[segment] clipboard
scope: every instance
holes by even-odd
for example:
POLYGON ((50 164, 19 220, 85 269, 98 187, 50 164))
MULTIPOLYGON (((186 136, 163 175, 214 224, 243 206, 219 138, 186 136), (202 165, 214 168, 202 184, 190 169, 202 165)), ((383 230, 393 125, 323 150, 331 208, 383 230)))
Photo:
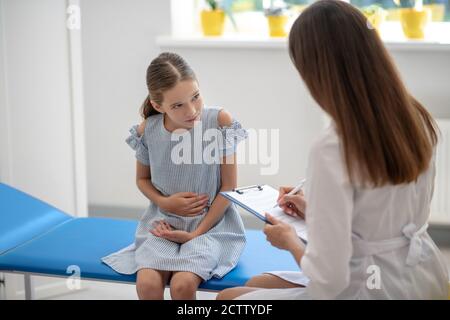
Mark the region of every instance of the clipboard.
POLYGON ((254 215, 258 218, 266 223, 270 223, 266 219, 265 212, 267 212, 277 219, 289 224, 294 227, 299 237, 305 242, 307 241, 307 230, 305 221, 285 214, 282 209, 278 206, 274 208, 272 207, 276 204, 279 193, 279 191, 268 185, 254 185, 240 188, 236 188, 231 191, 219 192, 222 196, 254 215))

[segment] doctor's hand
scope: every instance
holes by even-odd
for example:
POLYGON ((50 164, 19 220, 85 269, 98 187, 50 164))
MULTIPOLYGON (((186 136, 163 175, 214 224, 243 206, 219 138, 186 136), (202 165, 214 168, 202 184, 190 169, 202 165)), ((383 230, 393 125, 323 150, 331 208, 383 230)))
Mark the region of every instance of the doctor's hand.
POLYGON ((291 216, 300 218, 305 219, 306 202, 304 196, 303 191, 300 190, 297 194, 293 195, 288 195, 289 192, 295 188, 292 187, 281 187, 279 190, 279 196, 277 201, 281 209, 287 214, 291 216))
POLYGON ((299 248, 299 246, 302 247, 301 241, 296 232, 294 228, 290 225, 281 221, 266 213, 266 218, 271 224, 267 223, 262 231, 266 234, 266 239, 270 242, 272 246, 285 250, 292 252, 299 248))

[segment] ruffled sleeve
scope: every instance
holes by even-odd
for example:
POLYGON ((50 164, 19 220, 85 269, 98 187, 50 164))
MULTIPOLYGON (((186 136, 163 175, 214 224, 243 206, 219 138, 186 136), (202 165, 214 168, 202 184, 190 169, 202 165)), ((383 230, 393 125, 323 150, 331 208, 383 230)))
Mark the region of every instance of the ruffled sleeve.
POLYGON ((138 131, 137 132, 138 125, 134 125, 136 126, 131 127, 129 131, 131 135, 127 137, 126 142, 136 153, 135 154, 136 159, 142 163, 143 164, 147 166, 150 165, 148 148, 145 142, 145 139, 143 139, 143 136, 139 136, 138 131))
POLYGON ((248 131, 242 127, 241 123, 236 120, 233 120, 230 126, 223 127, 219 127, 219 131, 221 132, 223 138, 223 142, 220 148, 220 156, 228 156, 236 152, 237 145, 248 137, 248 131))

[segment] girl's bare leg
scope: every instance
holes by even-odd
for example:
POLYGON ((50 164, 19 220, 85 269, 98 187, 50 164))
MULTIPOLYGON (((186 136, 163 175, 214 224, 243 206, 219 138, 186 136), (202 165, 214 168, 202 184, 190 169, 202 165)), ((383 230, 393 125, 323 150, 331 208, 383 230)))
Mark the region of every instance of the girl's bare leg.
POLYGON ((196 292, 200 283, 204 280, 197 275, 191 272, 185 272, 179 271, 181 272, 173 272, 173 274, 170 283, 170 291, 172 300, 196 300, 196 292))
POLYGON ((140 300, 164 300, 164 290, 167 283, 171 274, 171 271, 163 271, 151 269, 140 269, 137 274, 136 288, 138 296, 140 300))

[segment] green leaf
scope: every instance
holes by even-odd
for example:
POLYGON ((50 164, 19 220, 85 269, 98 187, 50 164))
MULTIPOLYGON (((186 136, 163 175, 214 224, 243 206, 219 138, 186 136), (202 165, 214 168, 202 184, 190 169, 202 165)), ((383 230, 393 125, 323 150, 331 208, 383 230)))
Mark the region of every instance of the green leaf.
POLYGON ((209 5, 211 9, 212 10, 216 10, 218 6, 218 5, 216 0, 207 0, 207 2, 209 5))

